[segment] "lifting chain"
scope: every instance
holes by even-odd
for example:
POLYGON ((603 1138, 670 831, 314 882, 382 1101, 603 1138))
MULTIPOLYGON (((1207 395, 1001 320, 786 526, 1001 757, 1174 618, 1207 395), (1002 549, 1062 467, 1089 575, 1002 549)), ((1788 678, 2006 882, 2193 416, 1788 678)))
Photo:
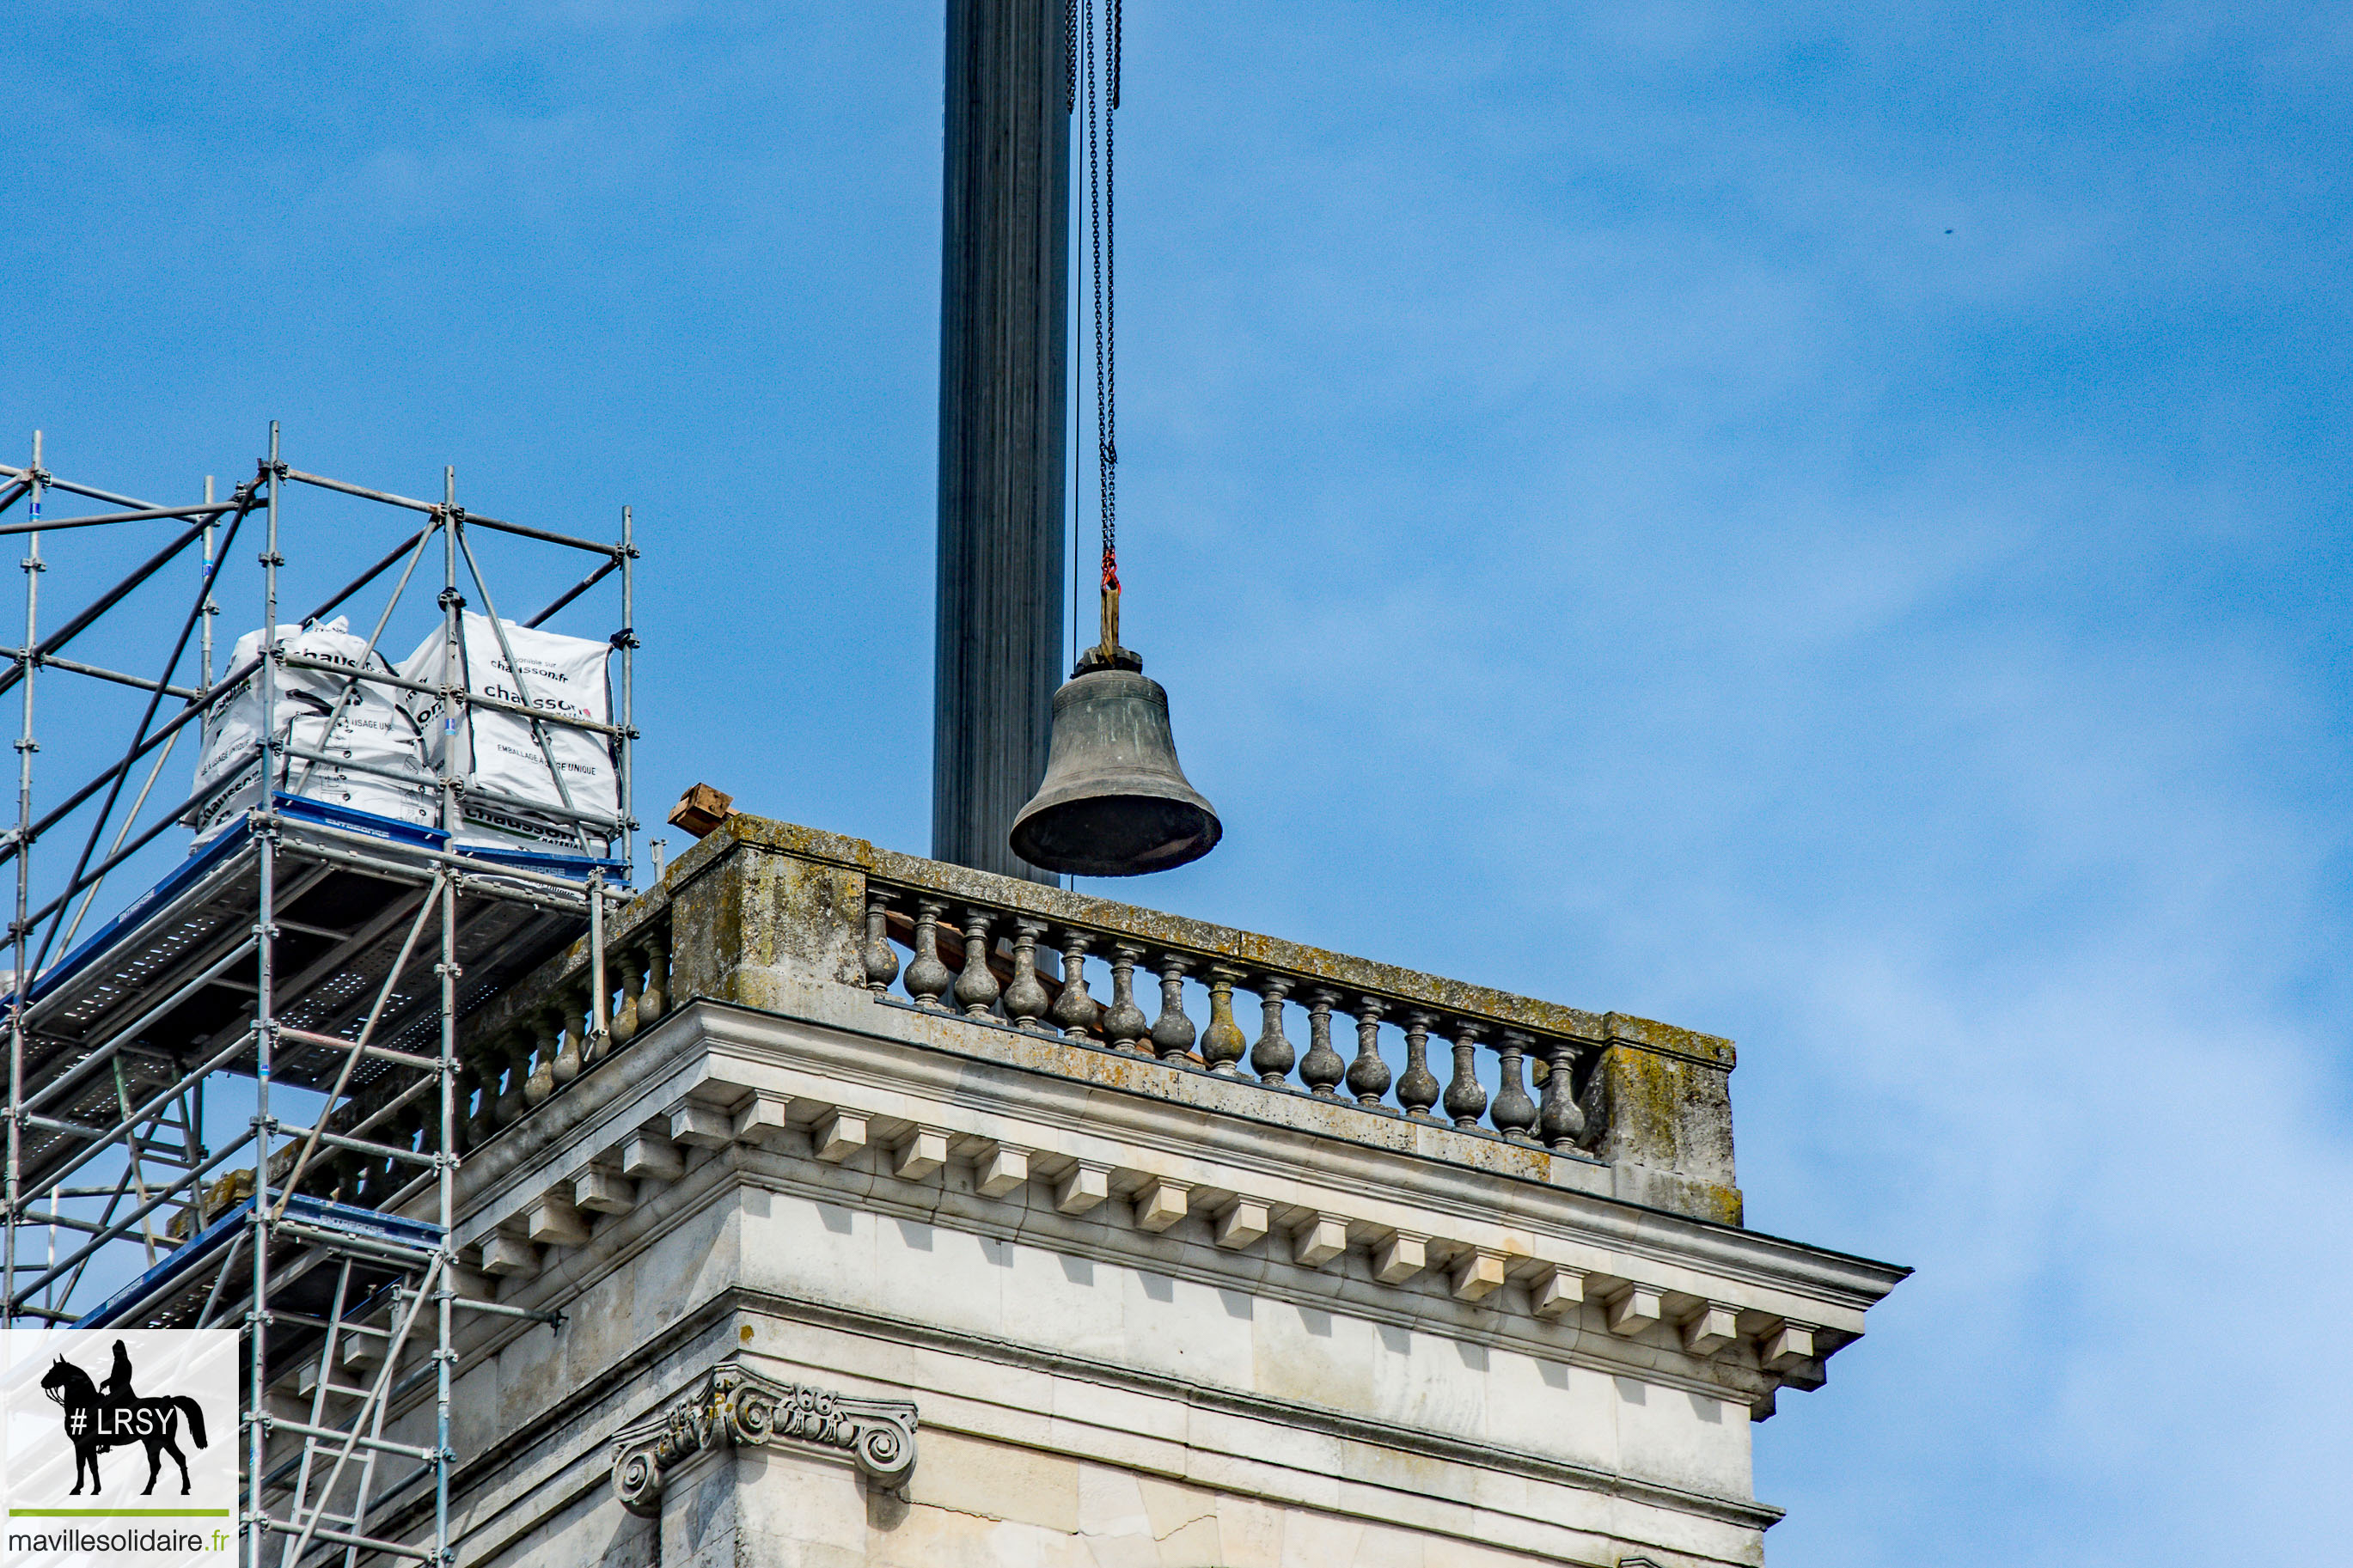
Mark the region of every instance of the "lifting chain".
POLYGON ((1094 342, 1102 559, 1103 646, 1107 651, 1117 647, 1119 581, 1115 548, 1116 478, 1115 405, 1115 344, 1114 113, 1121 102, 1122 0, 1068 0, 1066 17, 1066 98, 1074 110, 1083 80, 1094 342))

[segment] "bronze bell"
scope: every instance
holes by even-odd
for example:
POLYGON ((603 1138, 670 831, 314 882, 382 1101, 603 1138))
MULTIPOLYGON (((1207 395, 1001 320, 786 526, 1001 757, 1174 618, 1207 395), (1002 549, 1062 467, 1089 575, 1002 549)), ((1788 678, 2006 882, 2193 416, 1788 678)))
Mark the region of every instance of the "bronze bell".
POLYGON ((1010 829, 1010 848, 1023 859, 1049 869, 1088 876, 1130 876, 1168 869, 1198 858, 1218 845, 1223 829, 1214 808, 1186 779, 1174 749, 1166 690, 1143 674, 1141 657, 1115 645, 1113 630, 1103 646, 1089 648, 1053 700, 1050 756, 1044 779, 1010 829))

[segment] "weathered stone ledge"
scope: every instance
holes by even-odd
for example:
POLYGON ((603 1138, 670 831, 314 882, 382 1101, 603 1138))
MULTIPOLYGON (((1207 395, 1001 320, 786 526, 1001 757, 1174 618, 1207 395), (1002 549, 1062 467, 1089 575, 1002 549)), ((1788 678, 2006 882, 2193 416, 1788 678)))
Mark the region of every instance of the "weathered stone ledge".
MULTIPOLYGON (((1521 1058, 1540 1076, 1550 1055, 1575 1065, 1575 1106, 1559 1110, 1585 1147, 1504 1129, 1499 1095, 1494 1130, 1357 1103, 1353 1067, 1346 1094, 1271 1087, 1249 1071, 1181 1072, 1146 1052, 1035 1051, 1034 1065, 1193 1100, 1187 1079, 1249 1088, 1224 1103, 1239 1114, 1290 1115, 1266 1108, 1287 1100, 1319 1106, 1306 1117, 1319 1131, 1519 1174, 1544 1173, 1587 1152, 1618 1173, 1613 1190, 1627 1200, 1738 1225, 1727 1078, 1736 1059, 1729 1041, 1620 1014, 1593 1014, 1235 930, 889 852, 855 839, 738 815, 673 863, 663 879, 610 921, 607 938, 614 952, 638 952, 654 943, 671 955, 665 1005, 707 997, 776 1011, 807 1007, 823 991, 945 1021, 952 1031, 1059 1043, 1051 1026, 1016 1026, 1002 1006, 980 1016, 876 994, 899 963, 883 943, 881 910, 914 900, 996 911, 1028 933, 1060 921, 1093 933, 1096 958, 1116 944, 1215 987, 1246 981, 1298 1005, 1347 1002, 1373 1021, 1467 1030, 1482 1049, 1506 1051, 1507 1082, 1515 1082, 1521 1058)), ((507 1074, 501 1116, 538 1121, 584 1064, 612 1047, 582 1037, 589 956, 585 940, 467 1024, 467 1049, 492 1088, 507 1074), (560 1052, 554 1018, 572 1018, 560 1052)), ((1229 1031, 1213 1050, 1238 1054, 1242 1037, 1222 1012, 1211 1027, 1229 1031)), ((1202 1053, 1187 1051, 1174 1060, 1198 1070, 1202 1053)), ((1547 1088, 1542 1112, 1548 1127, 1556 1111, 1547 1088)), ((1470 1047, 1456 1046, 1457 1083, 1470 1047)), ((1532 1100, 1514 1115, 1536 1118, 1532 1100)), ((961 941, 944 924, 942 942, 961 941)))

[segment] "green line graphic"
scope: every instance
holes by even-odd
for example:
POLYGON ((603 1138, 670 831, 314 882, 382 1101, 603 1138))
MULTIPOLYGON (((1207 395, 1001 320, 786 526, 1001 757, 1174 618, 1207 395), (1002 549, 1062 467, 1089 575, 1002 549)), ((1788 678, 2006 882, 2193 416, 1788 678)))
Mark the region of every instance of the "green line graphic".
POLYGON ((87 1518, 149 1518, 228 1517, 230 1509, 127 1509, 12 1508, 8 1510, 9 1517, 87 1518))

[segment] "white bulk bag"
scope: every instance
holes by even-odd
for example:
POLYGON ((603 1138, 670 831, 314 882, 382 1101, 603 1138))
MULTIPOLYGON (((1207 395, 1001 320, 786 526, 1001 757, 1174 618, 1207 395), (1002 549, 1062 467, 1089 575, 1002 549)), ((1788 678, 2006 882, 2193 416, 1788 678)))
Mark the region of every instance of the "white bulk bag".
MULTIPOLYGON (((265 663, 207 710, 195 783, 200 792, 234 773, 241 775, 187 820, 204 835, 259 802, 263 680, 274 686, 276 743, 331 759, 323 763, 277 752, 273 783, 279 790, 418 826, 436 821, 438 794, 427 770, 416 725, 390 687, 324 671, 265 663)), ((279 645, 286 653, 339 666, 392 673, 390 665, 339 618, 323 626, 278 627, 279 645)), ((263 633, 258 629, 240 637, 230 653, 228 669, 240 668, 262 651, 263 633)))
MULTIPOLYGON (((459 842, 578 852, 580 843, 569 826, 543 814, 562 811, 567 793, 572 809, 613 819, 618 816, 618 780, 610 743, 605 735, 558 722, 543 723, 544 752, 528 718, 470 703, 459 713, 445 713, 438 695, 404 693, 430 766, 447 767, 467 783, 464 808, 469 823, 459 842), (560 793, 549 766, 550 754, 565 783, 560 793), (512 804, 489 801, 478 792, 495 793, 512 804)), ((607 668, 610 648, 605 642, 561 635, 465 612, 460 616, 461 688, 473 694, 554 714, 609 724, 611 712, 607 668), (521 669, 509 667, 507 647, 521 669)), ((436 688, 443 684, 448 647, 445 632, 437 628, 399 668, 403 678, 436 688)), ((602 853, 609 835, 591 826, 589 847, 602 853)))

